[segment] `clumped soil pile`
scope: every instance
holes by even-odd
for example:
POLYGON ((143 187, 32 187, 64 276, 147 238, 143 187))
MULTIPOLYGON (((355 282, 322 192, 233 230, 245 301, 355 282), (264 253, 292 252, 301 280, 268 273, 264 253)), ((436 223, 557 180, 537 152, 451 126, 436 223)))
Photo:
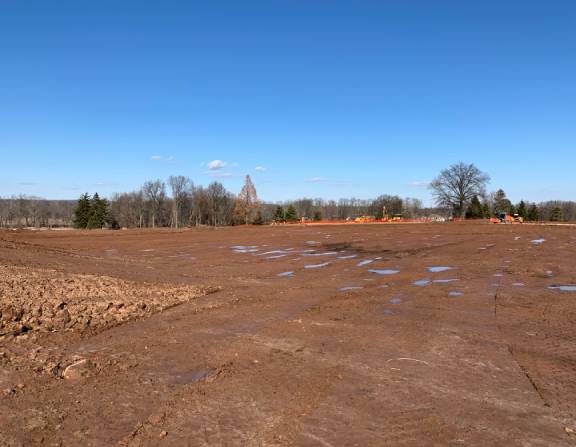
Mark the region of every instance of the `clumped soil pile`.
POLYGON ((24 267, 0 266, 0 336, 38 332, 73 331, 83 333, 87 331, 99 331, 133 319, 141 318, 207 294, 211 289, 188 286, 165 286, 127 281, 107 276, 68 274, 46 269, 35 269, 24 267))

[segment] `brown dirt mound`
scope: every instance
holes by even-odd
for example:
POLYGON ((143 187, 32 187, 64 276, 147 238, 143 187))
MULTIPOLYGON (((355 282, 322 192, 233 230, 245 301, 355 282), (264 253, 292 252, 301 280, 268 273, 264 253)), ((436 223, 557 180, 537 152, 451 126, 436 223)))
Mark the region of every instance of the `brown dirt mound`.
POLYGON ((0 336, 12 334, 17 335, 31 331, 49 332, 62 330, 80 332, 102 330, 130 320, 146 317, 152 314, 186 302, 214 291, 214 289, 188 286, 165 286, 127 281, 107 276, 68 274, 46 269, 36 269, 1 265, 0 270, 0 336))

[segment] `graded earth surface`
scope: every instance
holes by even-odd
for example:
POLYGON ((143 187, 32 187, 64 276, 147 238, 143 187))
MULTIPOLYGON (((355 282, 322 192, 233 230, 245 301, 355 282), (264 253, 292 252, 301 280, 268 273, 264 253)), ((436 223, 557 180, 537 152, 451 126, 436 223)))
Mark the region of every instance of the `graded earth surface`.
POLYGON ((519 446, 568 446, 576 443, 576 227, 490 224, 482 223, 422 224, 280 226, 174 230, 76 231, 0 231, 0 446, 519 446))

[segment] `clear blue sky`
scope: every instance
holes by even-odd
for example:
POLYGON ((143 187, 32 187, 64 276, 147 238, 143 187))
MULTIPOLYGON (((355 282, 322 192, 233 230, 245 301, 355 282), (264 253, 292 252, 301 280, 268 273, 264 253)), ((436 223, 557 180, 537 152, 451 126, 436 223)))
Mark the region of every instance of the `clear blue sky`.
POLYGON ((576 1, 349 0, 282 0, 240 1, 0 0, 0 195, 23 193, 52 198, 75 198, 84 191, 106 194, 138 188, 146 179, 165 178, 171 174, 185 174, 201 185, 217 179, 236 194, 246 173, 251 174, 262 199, 274 201, 300 197, 373 197, 384 192, 430 200, 425 184, 443 168, 458 161, 472 162, 492 176, 489 191, 502 187, 513 200, 576 199, 576 1))

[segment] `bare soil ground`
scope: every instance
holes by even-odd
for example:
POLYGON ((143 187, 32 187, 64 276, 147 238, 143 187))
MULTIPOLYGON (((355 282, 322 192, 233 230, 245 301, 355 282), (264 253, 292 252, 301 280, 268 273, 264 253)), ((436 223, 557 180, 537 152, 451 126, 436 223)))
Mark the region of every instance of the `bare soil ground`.
POLYGON ((0 446, 286 446, 574 446, 576 439, 576 291, 547 287, 576 284, 576 229, 571 227, 471 224, 407 224, 203 229, 178 231, 0 232, 0 446))

